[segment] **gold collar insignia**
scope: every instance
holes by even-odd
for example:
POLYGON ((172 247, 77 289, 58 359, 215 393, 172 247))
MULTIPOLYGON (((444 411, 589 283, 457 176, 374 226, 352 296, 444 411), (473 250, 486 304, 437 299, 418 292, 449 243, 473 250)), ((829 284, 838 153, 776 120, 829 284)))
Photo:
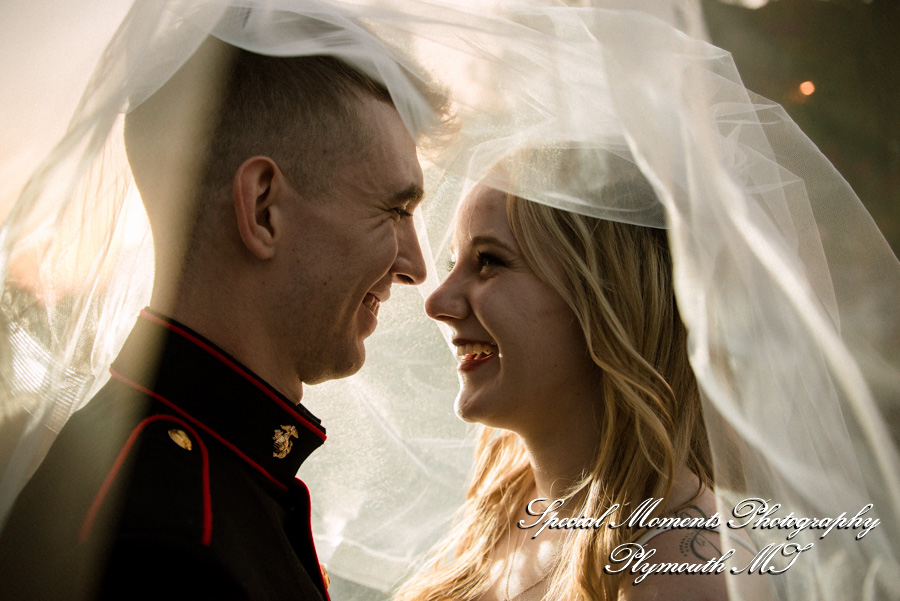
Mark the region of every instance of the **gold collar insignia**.
POLYGON ((292 447, 292 442, 291 437, 298 438, 298 434, 295 426, 289 425, 283 425, 279 428, 276 428, 273 438, 273 446, 274 448, 273 457, 278 458, 283 458, 287 456, 292 447))

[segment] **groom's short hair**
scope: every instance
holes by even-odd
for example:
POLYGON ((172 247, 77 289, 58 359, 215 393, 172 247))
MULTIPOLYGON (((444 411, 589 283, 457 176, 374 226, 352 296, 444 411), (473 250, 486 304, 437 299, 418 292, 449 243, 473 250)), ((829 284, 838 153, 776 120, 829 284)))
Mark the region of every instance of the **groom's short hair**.
POLYGON ((299 191, 318 193, 326 185, 332 160, 349 159, 362 150, 361 140, 366 136, 365 125, 359 115, 360 101, 367 97, 393 104, 386 86, 332 56, 275 57, 257 54, 209 38, 186 64, 155 93, 132 110, 126 118, 126 146, 133 174, 146 203, 151 202, 156 181, 171 175, 173 170, 188 169, 195 186, 189 191, 200 203, 231 183, 234 172, 245 159, 259 154, 271 157, 299 191), (178 158, 190 151, 191 161, 178 158))
POLYGON ((359 111, 362 99, 371 98, 392 104, 388 90, 380 83, 336 58, 327 56, 287 57, 265 56, 235 49, 217 126, 211 136, 206 163, 204 187, 210 192, 223 185, 229 185, 236 169, 245 159, 257 154, 272 157, 297 190, 311 194, 321 192, 328 182, 331 162, 351 160, 366 149, 367 130, 359 111))

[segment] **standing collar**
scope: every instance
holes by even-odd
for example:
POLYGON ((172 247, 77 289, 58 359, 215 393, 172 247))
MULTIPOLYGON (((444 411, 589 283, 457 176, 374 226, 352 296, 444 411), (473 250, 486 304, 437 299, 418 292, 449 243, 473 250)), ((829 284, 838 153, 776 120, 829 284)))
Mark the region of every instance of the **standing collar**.
POLYGON ((113 378, 154 398, 229 448, 276 486, 284 490, 293 480, 301 464, 327 438, 319 420, 301 405, 296 405, 216 345, 183 324, 145 308, 110 370, 113 378))

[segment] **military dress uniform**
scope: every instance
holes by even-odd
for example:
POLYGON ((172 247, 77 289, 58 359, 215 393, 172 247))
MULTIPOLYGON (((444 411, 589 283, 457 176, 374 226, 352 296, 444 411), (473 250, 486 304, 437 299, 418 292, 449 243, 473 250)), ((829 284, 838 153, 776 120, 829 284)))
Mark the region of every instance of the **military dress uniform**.
POLYGON ((316 556, 310 522, 310 498, 306 486, 294 476, 301 464, 326 438, 319 420, 301 406, 295 405, 221 349, 185 326, 145 308, 112 368, 110 382, 66 424, 40 467, 20 495, 0 538, 0 599, 166 599, 327 600, 325 576, 316 556))

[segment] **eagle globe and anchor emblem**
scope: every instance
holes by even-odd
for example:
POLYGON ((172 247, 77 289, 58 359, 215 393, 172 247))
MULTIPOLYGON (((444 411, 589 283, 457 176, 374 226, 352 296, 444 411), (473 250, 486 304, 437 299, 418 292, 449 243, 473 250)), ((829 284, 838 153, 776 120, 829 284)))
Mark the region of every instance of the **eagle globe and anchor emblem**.
POLYGON ((273 457, 278 458, 285 458, 291 450, 293 442, 291 438, 298 438, 297 427, 290 425, 283 425, 279 428, 276 428, 273 438, 273 457))

